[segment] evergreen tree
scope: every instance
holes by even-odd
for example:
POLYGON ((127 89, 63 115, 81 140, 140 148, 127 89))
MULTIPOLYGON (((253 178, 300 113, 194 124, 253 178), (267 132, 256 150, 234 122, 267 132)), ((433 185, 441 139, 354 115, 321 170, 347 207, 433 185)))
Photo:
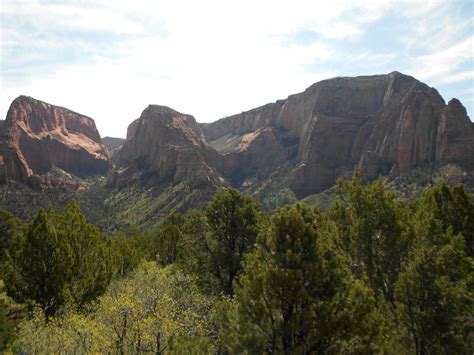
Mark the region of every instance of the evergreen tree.
POLYGON ((163 266, 171 264, 175 262, 177 258, 178 248, 178 244, 180 243, 182 236, 181 230, 184 226, 185 222, 185 217, 178 213, 173 213, 165 219, 159 226, 156 231, 147 237, 150 239, 150 249, 152 254, 150 260, 156 259, 157 258, 163 266))
POLYGON ((241 263, 246 252, 250 251, 255 241, 258 231, 258 226, 260 210, 256 201, 249 197, 242 194, 234 189, 226 189, 215 196, 213 200, 209 203, 206 213, 207 220, 210 228, 210 237, 209 244, 211 271, 218 280, 220 288, 227 294, 232 294, 233 290, 232 285, 234 280, 238 275, 242 268, 241 263))
POLYGON ((258 205, 255 200, 238 192, 234 189, 226 189, 219 192, 209 204, 204 215, 196 212, 191 215, 189 220, 184 228, 186 236, 180 247, 181 253, 193 260, 180 263, 188 267, 189 271, 196 273, 217 292, 221 291, 228 295, 233 293, 233 282, 239 274, 242 268, 241 264, 245 253, 251 250, 256 239, 261 214, 258 205), (183 253, 185 249, 189 251, 183 253))
POLYGON ((165 224, 159 229, 157 237, 157 255, 161 264, 166 266, 175 262, 177 257, 177 246, 181 238, 181 233, 180 228, 173 224, 165 224))
POLYGON ((41 210, 28 228, 17 253, 9 260, 6 280, 7 292, 19 302, 33 301, 40 305, 47 317, 54 315, 59 308, 67 303, 80 307, 92 300, 104 292, 114 272, 116 260, 113 255, 110 240, 99 232, 95 227, 87 223, 78 206, 75 202, 71 202, 62 213, 52 210, 45 212, 41 210))
POLYGON ((139 264, 141 260, 146 258, 146 254, 144 250, 142 241, 145 239, 142 234, 136 230, 128 229, 128 230, 118 233, 113 240, 114 251, 118 259, 118 273, 122 276, 124 276, 135 269, 139 264))
POLYGON ((347 350, 349 348, 365 350, 367 345, 365 337, 370 337, 367 325, 370 308, 373 304, 372 292, 360 282, 355 282, 351 279, 347 261, 343 254, 331 237, 336 230, 329 224, 323 223, 322 218, 315 210, 304 205, 299 204, 295 206, 282 208, 273 216, 271 225, 262 232, 258 239, 256 248, 246 259, 244 273, 236 287, 235 300, 230 300, 221 312, 221 338, 224 345, 230 352, 271 353, 323 353, 347 350))
POLYGON ((19 220, 15 218, 12 214, 0 208, 0 265, 4 261, 7 254, 14 254, 16 251, 20 242, 21 234, 22 230, 22 226, 19 220))
POLYGON ((431 215, 442 223, 444 233, 451 227, 454 234, 462 234, 466 242, 467 249, 467 253, 470 257, 474 257, 474 203, 464 189, 462 185, 458 185, 451 187, 444 183, 428 190, 423 194, 419 201, 419 206, 424 209, 424 215, 431 215))
POLYGON ((330 214, 337 223, 344 249, 351 257, 353 273, 359 278, 366 274, 371 287, 383 295, 389 301, 393 301, 394 286, 401 268, 402 263, 408 252, 411 232, 410 226, 406 223, 408 212, 396 198, 395 194, 387 190, 379 180, 365 187, 361 185, 360 178, 357 171, 351 181, 338 180, 338 196, 330 214))
POLYGON ((451 224, 446 228, 446 222, 449 218, 438 219, 439 215, 436 206, 440 206, 446 210, 446 217, 450 216, 449 208, 457 208, 449 203, 450 195, 448 186, 442 186, 426 192, 419 202, 418 209, 413 218, 413 228, 415 232, 414 244, 405 267, 396 284, 395 304, 400 324, 407 335, 405 339, 408 348, 419 354, 444 353, 472 353, 474 341, 472 326, 473 322, 472 311, 474 306, 472 294, 474 287, 474 260, 467 254, 466 241, 462 234, 455 235, 451 224), (448 204, 439 200, 442 196, 447 197, 448 204), (433 206, 433 197, 438 199, 438 203, 433 206))

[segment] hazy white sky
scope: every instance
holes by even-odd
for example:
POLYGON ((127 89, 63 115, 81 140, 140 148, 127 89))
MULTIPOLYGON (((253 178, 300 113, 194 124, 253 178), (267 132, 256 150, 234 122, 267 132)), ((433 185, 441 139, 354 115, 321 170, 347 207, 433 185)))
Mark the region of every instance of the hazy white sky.
POLYGON ((207 122, 262 105, 301 91, 315 82, 329 77, 388 73, 395 70, 411 75, 437 88, 446 101, 455 96, 462 101, 473 120, 474 109, 474 1, 408 1, 404 2, 374 1, 300 1, 296 0, 250 1, 155 1, 126 0, 103 1, 0 1, 1 53, 0 116, 5 117, 11 101, 22 94, 65 107, 94 118, 102 136, 124 137, 129 123, 140 115, 148 104, 161 104, 195 116, 199 122, 207 122))

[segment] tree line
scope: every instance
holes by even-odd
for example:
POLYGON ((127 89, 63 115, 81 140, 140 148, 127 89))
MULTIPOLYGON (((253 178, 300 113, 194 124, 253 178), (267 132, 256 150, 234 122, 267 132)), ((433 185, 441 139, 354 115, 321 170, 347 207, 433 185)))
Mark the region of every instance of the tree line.
POLYGON ((309 353, 320 354, 343 353, 432 354, 445 353, 470 354, 474 351, 473 282, 474 203, 461 186, 438 185, 424 192, 418 200, 404 201, 379 181, 363 186, 356 172, 352 180, 338 182, 336 198, 328 210, 322 211, 301 203, 283 207, 270 214, 263 213, 256 201, 234 189, 225 189, 217 193, 206 209, 171 215, 152 231, 126 230, 110 237, 86 221, 74 201, 61 212, 54 210, 40 211, 30 224, 23 224, 7 212, 0 211, 0 268, 5 291, 0 300, 0 349, 30 353, 80 352, 143 353, 309 353), (12 304, 23 306, 24 313, 21 319, 12 320, 8 312, 12 304))

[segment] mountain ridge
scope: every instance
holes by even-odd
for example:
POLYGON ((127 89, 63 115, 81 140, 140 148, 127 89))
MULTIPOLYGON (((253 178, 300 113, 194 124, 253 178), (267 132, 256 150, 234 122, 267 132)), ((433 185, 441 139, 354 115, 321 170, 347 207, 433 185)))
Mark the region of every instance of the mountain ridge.
MULTIPOLYGON (((462 166, 461 170, 449 169, 459 175, 464 170, 469 177, 474 169, 474 126, 459 100, 453 99, 446 103, 436 90, 412 77, 396 72, 384 75, 332 78, 315 83, 302 92, 211 123, 198 123, 193 116, 181 113, 167 106, 148 105, 138 119, 133 120, 127 128, 127 140, 104 137, 102 141, 94 124, 96 143, 104 152, 103 158, 107 165, 97 174, 104 177, 83 182, 87 206, 93 206, 96 194, 102 196, 99 205, 111 215, 116 214, 122 220, 110 223, 124 223, 128 225, 150 225, 167 214, 204 206, 219 188, 234 187, 257 198, 267 210, 303 199, 314 201, 321 200, 313 197, 331 188, 338 178, 348 178, 356 168, 365 182, 384 176, 388 183, 413 170, 453 164, 462 166)), ((49 175, 31 174, 32 178, 8 177, 37 188, 56 188, 62 184, 52 184, 50 179, 65 176, 71 181, 76 181, 67 165, 53 164, 55 171, 49 175)), ((47 129, 42 134, 49 137, 48 142, 58 138, 47 129)), ((0 147, 9 146, 9 138, 3 135, 0 147)), ((63 116, 70 111, 51 105, 63 116)), ((0 176, 5 176, 5 164, 0 165, 0 176)), ((55 131, 68 127, 52 124, 55 131)), ((84 171, 81 176, 95 175, 93 171, 84 171)), ((45 113, 38 116, 41 122, 48 119, 45 113)), ((53 123, 57 118, 52 110, 50 116, 53 123)), ((41 112, 42 103, 34 107, 41 112)), ((66 130, 65 137, 74 133, 66 130)))
POLYGON ((67 172, 77 175, 92 175, 105 173, 110 167, 110 158, 105 148, 102 144, 100 136, 93 119, 62 107, 52 105, 30 97, 21 95, 12 102, 1 130, 0 153, 0 181, 15 180, 25 183, 34 188, 59 187, 56 183, 44 177, 52 167, 58 167, 67 172))

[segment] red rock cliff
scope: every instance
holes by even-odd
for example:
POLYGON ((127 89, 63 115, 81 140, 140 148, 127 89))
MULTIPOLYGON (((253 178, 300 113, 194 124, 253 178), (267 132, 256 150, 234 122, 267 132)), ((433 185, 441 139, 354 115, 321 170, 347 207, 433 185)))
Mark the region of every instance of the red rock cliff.
POLYGON ((61 107, 54 106, 30 97, 20 96, 12 102, 2 129, 2 136, 0 142, 0 179, 5 180, 17 180, 37 187, 46 181, 39 177, 54 166, 75 175, 82 176, 106 173, 110 166, 109 157, 102 143, 94 121, 90 118, 61 107))
MULTIPOLYGON (((295 166, 289 177, 290 186, 299 197, 319 192, 332 186, 337 178, 359 166, 363 179, 373 179, 380 175, 395 175, 415 167, 427 164, 443 164, 449 162, 456 162, 466 166, 474 167, 474 126, 460 102, 454 99, 447 105, 437 91, 409 76, 394 72, 387 75, 335 78, 318 82, 301 93, 289 96, 286 100, 282 100, 233 116, 222 119, 210 124, 200 124, 201 130, 211 146, 227 137, 242 137, 253 132, 258 133, 269 127, 278 132, 288 141, 297 141, 297 156, 294 162, 295 166)), ((244 162, 245 166, 253 165, 252 161, 233 157, 235 150, 226 154, 233 171, 239 171, 239 162, 244 162)), ((256 159, 267 153, 265 146, 255 146, 253 155, 256 159)), ((278 150, 288 145, 280 144, 278 150)), ((280 151, 275 156, 285 156, 280 151)))
POLYGON ((183 114, 164 106, 150 105, 143 112, 139 119, 132 122, 127 133, 127 140, 117 154, 116 159, 117 169, 109 181, 109 186, 121 186, 137 178, 143 173, 150 173, 159 181, 177 183, 187 180, 195 184, 208 183, 215 185, 221 184, 219 178, 213 166, 218 156, 205 143, 200 130, 192 116, 183 114))

